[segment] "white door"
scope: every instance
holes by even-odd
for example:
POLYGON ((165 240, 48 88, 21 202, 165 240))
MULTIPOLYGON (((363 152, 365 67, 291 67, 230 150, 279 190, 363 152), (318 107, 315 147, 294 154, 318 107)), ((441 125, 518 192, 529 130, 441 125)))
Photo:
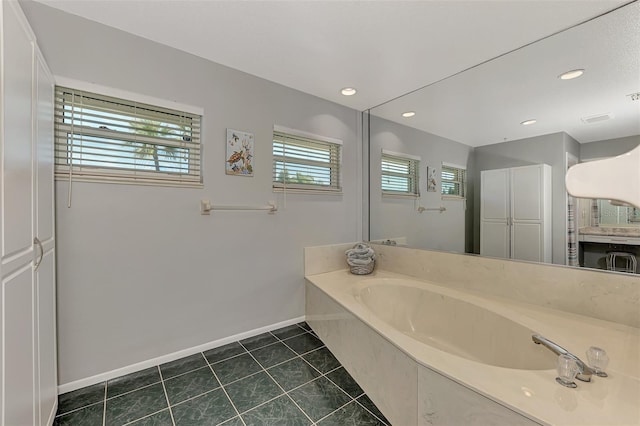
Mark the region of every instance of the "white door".
POLYGON ((37 333, 35 342, 36 348, 35 362, 37 383, 36 388, 36 414, 39 421, 35 424, 46 425, 52 423, 57 405, 57 387, 55 285, 54 192, 53 184, 54 180, 53 131, 53 81, 46 65, 38 50, 36 56, 35 114, 36 122, 34 143, 35 159, 35 204, 34 225, 37 250, 36 256, 35 285, 37 333))
POLYGON ((544 240, 543 223, 544 215, 543 178, 544 178, 542 165, 511 168, 511 208, 512 216, 511 239, 511 258, 515 259, 539 262, 543 261, 544 251, 544 240))
POLYGON ((3 81, 2 92, 3 114, 2 129, 3 169, 1 190, 3 202, 1 211, 2 223, 1 251, 3 347, 2 425, 33 425, 36 421, 34 398, 36 383, 34 368, 34 321, 33 224, 34 198, 33 189, 32 110, 33 38, 24 25, 25 20, 16 2, 2 2, 2 51, 3 81))
POLYGON ((0 5, 1 36, 0 63, 2 70, 0 137, 2 164, 0 179, 0 260, 2 348, 0 352, 0 426, 26 426, 52 424, 57 402, 57 383, 55 319, 55 252, 53 176, 53 85, 51 76, 34 42, 35 38, 17 1, 2 1, 0 5))
POLYGON ((509 226, 510 209, 509 196, 509 169, 499 169, 497 170, 489 170, 481 172, 481 208, 480 249, 481 255, 494 257, 509 258, 510 252, 509 241, 510 237, 509 226))
POLYGON ((540 222, 543 218, 543 198, 542 194, 543 188, 543 170, 542 165, 536 165, 532 166, 511 168, 511 206, 513 222, 526 221, 540 222))

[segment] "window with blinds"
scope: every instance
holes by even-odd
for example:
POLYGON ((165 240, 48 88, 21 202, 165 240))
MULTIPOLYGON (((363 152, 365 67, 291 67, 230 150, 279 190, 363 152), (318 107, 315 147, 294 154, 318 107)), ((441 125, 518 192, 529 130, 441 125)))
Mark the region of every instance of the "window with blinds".
POLYGON ((201 116, 184 112, 73 89, 57 86, 55 92, 55 170, 56 178, 90 181, 131 182, 146 184, 189 186, 201 186, 201 159, 200 128, 201 116))
POLYGON ((441 179, 441 192, 443 197, 457 198, 464 199, 466 196, 466 169, 460 166, 451 165, 444 163, 442 164, 441 179))
POLYGON ((273 189, 285 189, 340 192, 341 188, 340 160, 342 147, 340 142, 334 143, 282 131, 274 130, 273 137, 273 189))
POLYGON ((381 162, 381 187, 383 195, 398 195, 419 196, 419 159, 401 154, 387 152, 383 150, 381 162))

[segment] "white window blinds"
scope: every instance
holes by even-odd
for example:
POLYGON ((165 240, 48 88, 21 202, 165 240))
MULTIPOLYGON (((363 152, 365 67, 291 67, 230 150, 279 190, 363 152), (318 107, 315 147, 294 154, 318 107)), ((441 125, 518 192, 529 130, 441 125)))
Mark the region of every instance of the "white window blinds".
POLYGON ((55 92, 55 150, 56 178, 90 181, 131 182, 150 184, 188 186, 201 186, 201 159, 200 128, 201 116, 165 108, 57 86, 55 92))
POLYGON ((381 187, 383 194, 392 195, 400 195, 419 196, 419 159, 411 156, 383 151, 381 162, 381 187))
POLYGON ((460 166, 451 165, 444 163, 442 164, 441 179, 441 192, 443 196, 454 198, 466 198, 466 169, 460 166))
POLYGON ((318 191, 328 191, 337 192, 341 191, 340 157, 342 147, 340 143, 334 143, 274 130, 273 137, 273 188, 280 189, 294 189, 318 191))

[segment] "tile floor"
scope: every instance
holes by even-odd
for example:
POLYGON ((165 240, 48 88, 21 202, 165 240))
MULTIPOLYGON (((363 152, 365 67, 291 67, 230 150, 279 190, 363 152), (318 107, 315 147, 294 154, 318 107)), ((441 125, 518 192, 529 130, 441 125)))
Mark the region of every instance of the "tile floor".
POLYGON ((304 322, 273 331, 88 387, 60 395, 58 412, 53 425, 102 426, 122 425, 151 426, 219 425, 234 426, 271 425, 284 426, 312 425, 325 426, 386 425, 390 424, 336 359, 304 322))

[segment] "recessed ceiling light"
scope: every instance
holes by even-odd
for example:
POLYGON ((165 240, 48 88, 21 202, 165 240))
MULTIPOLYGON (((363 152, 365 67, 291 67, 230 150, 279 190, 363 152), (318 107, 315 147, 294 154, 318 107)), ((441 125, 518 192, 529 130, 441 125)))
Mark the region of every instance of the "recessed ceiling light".
POLYGON ((415 116, 416 113, 413 111, 409 111, 402 113, 402 117, 408 118, 411 117, 415 116))
POLYGON ((520 124, 525 126, 534 124, 538 121, 535 119, 531 119, 521 122, 520 124))
POLYGON ((560 75, 559 78, 563 80, 568 80, 577 78, 583 75, 584 71, 584 69, 577 69, 569 71, 568 71, 560 75))
POLYGON ((357 91, 355 88, 347 87, 346 87, 341 90, 342 95, 349 96, 355 95, 357 91))

